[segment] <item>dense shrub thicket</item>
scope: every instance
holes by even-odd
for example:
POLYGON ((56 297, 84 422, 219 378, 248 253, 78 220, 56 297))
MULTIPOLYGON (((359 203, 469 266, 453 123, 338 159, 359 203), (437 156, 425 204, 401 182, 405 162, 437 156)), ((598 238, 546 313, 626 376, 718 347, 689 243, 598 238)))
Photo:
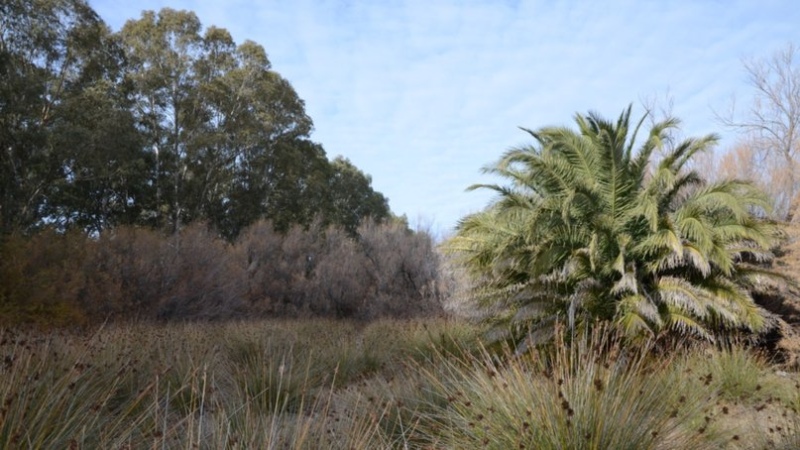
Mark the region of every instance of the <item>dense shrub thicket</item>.
POLYGON ((305 229, 296 226, 285 233, 277 233, 270 222, 258 222, 244 231, 236 241, 229 243, 204 226, 197 223, 170 237, 146 228, 120 227, 95 239, 79 232, 61 233, 47 231, 28 237, 9 235, 2 244, 0 266, 0 317, 10 323, 33 323, 43 325, 78 324, 107 319, 192 320, 277 316, 304 317, 314 316, 365 319, 384 317, 405 317, 440 313, 444 287, 438 282, 439 258, 428 233, 410 231, 404 223, 363 224, 354 237, 339 228, 318 225, 305 229))

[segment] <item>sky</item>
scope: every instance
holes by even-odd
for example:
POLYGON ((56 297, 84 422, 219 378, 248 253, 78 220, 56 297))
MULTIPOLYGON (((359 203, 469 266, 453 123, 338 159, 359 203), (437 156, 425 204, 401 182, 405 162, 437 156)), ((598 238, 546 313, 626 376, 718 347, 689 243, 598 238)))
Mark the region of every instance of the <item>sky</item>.
POLYGON ((412 227, 423 227, 446 236, 463 216, 482 209, 493 199, 490 192, 465 190, 472 183, 498 182, 481 173, 481 168, 496 161, 505 150, 531 143, 519 126, 532 129, 554 125, 571 125, 574 114, 594 111, 613 120, 631 103, 638 118, 649 104, 670 112, 682 120, 681 133, 689 137, 713 133, 721 134, 720 150, 732 146, 738 136, 715 120, 715 112, 726 112, 735 104, 737 112, 744 112, 753 95, 742 62, 766 58, 790 43, 800 44, 800 10, 794 0, 609 0, 542 1, 538 0, 282 0, 137 0, 88 0, 91 5, 113 30, 119 30, 126 20, 140 18, 142 10, 159 10, 165 7, 194 11, 205 27, 212 25, 228 29, 238 44, 249 38, 265 47, 273 68, 295 87, 315 125, 312 139, 323 144, 330 159, 341 154, 373 178, 373 188, 387 196, 393 213, 406 215, 412 227))

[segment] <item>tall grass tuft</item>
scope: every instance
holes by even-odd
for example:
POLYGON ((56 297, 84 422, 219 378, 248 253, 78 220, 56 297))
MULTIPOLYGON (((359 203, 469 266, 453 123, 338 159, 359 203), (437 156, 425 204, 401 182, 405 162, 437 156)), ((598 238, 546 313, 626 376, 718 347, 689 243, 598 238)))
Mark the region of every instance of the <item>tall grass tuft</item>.
POLYGON ((420 422, 420 432, 428 435, 427 440, 445 448, 618 449, 701 448, 719 448, 719 442, 710 442, 695 429, 686 426, 699 413, 701 397, 682 392, 679 376, 670 369, 670 360, 654 361, 648 357, 647 347, 635 351, 625 350, 607 334, 596 332, 569 345, 561 344, 519 357, 506 354, 502 363, 486 351, 481 358, 469 362, 448 361, 437 371, 427 371, 429 382, 449 400, 447 408, 429 415, 420 422))

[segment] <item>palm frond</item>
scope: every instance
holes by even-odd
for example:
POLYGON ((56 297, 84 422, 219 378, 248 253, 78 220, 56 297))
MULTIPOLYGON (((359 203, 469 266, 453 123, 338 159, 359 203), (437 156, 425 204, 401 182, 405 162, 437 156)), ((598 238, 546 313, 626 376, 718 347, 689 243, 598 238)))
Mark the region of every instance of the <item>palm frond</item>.
POLYGON ((667 316, 668 318, 666 325, 666 327, 683 335, 693 335, 709 341, 714 341, 714 336, 704 327, 702 323, 698 321, 692 316, 685 314, 685 312, 676 308, 670 308, 667 316))
POLYGON ((769 200, 750 183, 735 179, 711 184, 689 166, 692 158, 715 145, 719 137, 712 135, 676 142, 671 134, 680 121, 671 118, 653 125, 640 145, 637 141, 644 117, 631 128, 631 106, 612 122, 595 113, 574 116, 577 128, 547 127, 536 130, 522 128, 534 139, 534 144, 510 149, 483 172, 505 179, 505 184, 476 184, 469 188, 490 190, 497 195, 487 209, 460 220, 456 234, 443 248, 457 255, 481 281, 475 293, 496 316, 520 330, 555 314, 574 322, 586 319, 614 320, 628 334, 682 333, 711 338, 720 330, 742 329, 757 330, 764 325, 764 313, 754 302, 751 293, 771 285, 770 270, 754 265, 770 261, 781 234, 777 226, 756 215, 769 209, 769 200), (657 151, 661 157, 657 162, 652 159, 657 151))

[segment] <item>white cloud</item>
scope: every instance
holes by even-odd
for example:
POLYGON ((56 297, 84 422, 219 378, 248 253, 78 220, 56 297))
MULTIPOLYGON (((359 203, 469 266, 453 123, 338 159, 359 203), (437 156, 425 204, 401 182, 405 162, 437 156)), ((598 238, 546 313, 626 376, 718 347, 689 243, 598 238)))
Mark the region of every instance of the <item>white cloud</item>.
POLYGON ((286 2, 243 0, 229 2, 146 0, 122 6, 113 0, 94 0, 91 5, 117 29, 126 18, 138 17, 140 9, 158 9, 163 6, 194 10, 204 24, 228 28, 239 42, 250 38, 265 47, 275 68, 296 87, 316 125, 315 139, 323 143, 330 156, 342 154, 372 176, 374 187, 389 197, 394 212, 436 220, 438 227, 451 227, 462 214, 482 208, 490 197, 487 193, 463 192, 470 183, 489 181, 478 172, 510 146, 527 142, 518 126, 568 125, 574 113, 594 110, 614 118, 627 104, 669 92, 674 100, 674 113, 683 120, 688 134, 722 131, 713 121, 712 106, 722 110, 733 92, 746 99, 748 92, 740 58, 766 56, 788 41, 800 42, 800 13, 792 1, 599 1, 394 0, 385 2, 313 1, 286 2))

